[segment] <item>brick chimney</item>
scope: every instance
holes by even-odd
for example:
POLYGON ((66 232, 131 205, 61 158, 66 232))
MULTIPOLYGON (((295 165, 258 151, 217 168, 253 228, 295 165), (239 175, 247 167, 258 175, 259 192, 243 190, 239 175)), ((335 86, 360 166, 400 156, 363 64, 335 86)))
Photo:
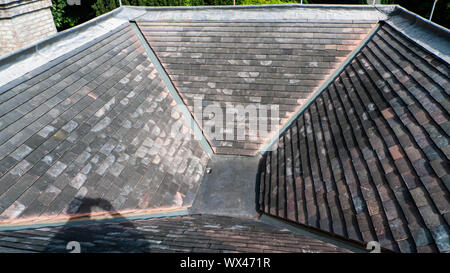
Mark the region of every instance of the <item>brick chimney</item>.
POLYGON ((51 12, 50 8, 52 4, 50 0, 0 0, 0 56, 44 38, 52 34, 56 33, 56 29, 51 12))

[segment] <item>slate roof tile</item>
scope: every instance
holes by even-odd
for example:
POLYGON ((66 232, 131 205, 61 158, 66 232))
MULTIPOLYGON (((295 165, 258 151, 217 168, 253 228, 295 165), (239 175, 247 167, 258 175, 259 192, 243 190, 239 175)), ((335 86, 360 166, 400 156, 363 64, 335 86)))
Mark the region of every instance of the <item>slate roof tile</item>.
MULTIPOLYGON (((404 252, 449 252, 449 165, 450 147, 448 139, 449 65, 385 22, 377 31, 325 90, 308 105, 261 160, 259 204, 261 211, 359 241, 379 241, 384 248, 404 252)), ((177 105, 151 61, 132 27, 124 24, 99 39, 73 51, 70 57, 62 57, 30 72, 13 83, 3 86, 0 93, 0 219, 90 211, 114 210, 168 206, 189 206, 193 201, 209 158, 196 140, 180 138, 193 133, 182 114, 171 110, 177 105), (102 198, 110 203, 93 208, 83 202, 102 198), (182 135, 173 134, 171 128, 178 122, 184 123, 182 135)), ((254 21, 180 20, 158 21, 143 15, 137 25, 166 71, 188 109, 197 121, 215 154, 254 155, 269 139, 261 127, 247 126, 246 121, 264 121, 276 110, 270 109, 258 117, 224 122, 227 128, 208 131, 208 121, 214 118, 214 114, 197 115, 195 101, 201 98, 203 107, 216 105, 221 111, 231 104, 246 106, 278 106, 280 117, 270 119, 274 125, 282 125, 303 105, 374 27, 375 20, 332 21, 328 20, 254 21), (246 138, 237 139, 237 128, 248 130, 246 138)), ((139 246, 141 251, 247 251, 270 252, 298 251, 298 244, 306 243, 318 249, 333 252, 339 250, 307 238, 295 241, 294 235, 267 229, 259 223, 213 216, 158 219, 157 226, 171 236, 159 235, 135 240, 135 236, 152 233, 153 225, 134 220, 135 229, 128 224, 95 224, 78 228, 68 234, 91 232, 90 243, 82 242, 90 251, 103 251, 118 232, 132 234, 117 243, 119 251, 128 251, 130 246, 139 246), (238 221, 249 232, 236 231, 228 223, 238 221)), ((0 239, 0 248, 40 251, 49 250, 42 241, 25 237, 31 235, 48 236, 49 230, 36 229, 8 234, 0 239), (20 239, 27 244, 19 246, 20 239)), ((65 232, 52 250, 64 250, 65 232)), ((69 229, 63 227, 53 229, 50 234, 69 229)), ((279 128, 271 127, 270 132, 275 133, 279 128)))
MULTIPOLYGON (((261 170, 282 166, 284 162, 296 163, 302 171, 297 180, 306 183, 295 193, 297 205, 291 204, 289 208, 300 208, 306 206, 305 217, 296 219, 300 223, 326 230, 331 226, 331 232, 365 242, 375 240, 380 242, 381 246, 395 251, 410 252, 447 251, 449 190, 443 177, 448 177, 448 135, 440 125, 448 121, 448 101, 446 88, 449 83, 447 65, 420 47, 387 24, 383 24, 375 34, 342 71, 338 77, 325 89, 281 136, 296 135, 295 141, 286 137, 285 145, 291 148, 290 159, 270 160, 277 151, 266 152, 261 170), (336 194, 323 195, 323 188, 336 194), (328 213, 337 209, 343 217, 336 212, 328 213), (330 223, 326 227, 318 223, 330 223), (335 203, 334 195, 340 203, 335 203)), ((265 185, 260 197, 266 213, 273 214, 271 202, 265 202, 265 191, 272 191, 271 199, 281 199, 273 189, 278 180, 265 185)), ((280 210, 277 216, 287 215, 286 211, 280 210)))
POLYGON ((67 206, 73 200, 81 200, 87 196, 106 198, 118 209, 160 206, 181 206, 183 197, 189 192, 194 195, 208 159, 196 140, 183 140, 167 144, 168 149, 175 144, 185 152, 177 155, 181 160, 185 157, 194 159, 185 164, 190 168, 196 169, 197 173, 193 174, 181 169, 177 175, 186 176, 185 185, 176 177, 169 178, 146 171, 150 166, 158 166, 163 173, 170 173, 173 168, 171 159, 161 148, 152 154, 145 153, 141 159, 135 153, 150 130, 156 128, 155 124, 164 124, 157 134, 149 137, 157 139, 171 140, 169 133, 176 119, 166 114, 175 105, 138 40, 131 27, 117 29, 109 36, 95 43, 69 58, 64 59, 24 82, 3 92, 0 96, 0 139, 1 161, 0 218, 36 216, 44 214, 77 213, 78 206, 67 206), (146 187, 137 187, 144 176, 153 176, 157 189, 161 184, 158 194, 166 196, 164 203, 148 200, 144 203, 126 202, 127 198, 140 199, 133 191, 148 192, 146 187), (129 176, 137 180, 128 181, 129 176), (163 187, 169 182, 170 187, 163 187), (127 118, 130 124, 124 122, 127 118))
MULTIPOLYGON (((163 22, 137 21, 138 25, 177 88, 188 107, 197 119, 206 122, 207 118, 201 117, 193 110, 194 98, 201 98, 205 106, 223 101, 244 106, 260 103, 264 105, 277 105, 279 109, 280 119, 274 121, 276 125, 281 125, 308 97, 343 59, 365 36, 374 24, 371 22, 332 24, 325 22, 273 22, 269 24, 258 22, 215 22, 195 21, 163 22)), ((232 127, 228 129, 234 132, 234 140, 221 141, 222 135, 205 133, 215 153, 253 155, 268 140, 262 129, 255 131, 256 139, 246 139, 247 146, 236 141, 236 133, 232 127)), ((225 105, 220 103, 220 109, 225 109, 225 105)), ((277 128, 268 128, 270 133, 277 128)))

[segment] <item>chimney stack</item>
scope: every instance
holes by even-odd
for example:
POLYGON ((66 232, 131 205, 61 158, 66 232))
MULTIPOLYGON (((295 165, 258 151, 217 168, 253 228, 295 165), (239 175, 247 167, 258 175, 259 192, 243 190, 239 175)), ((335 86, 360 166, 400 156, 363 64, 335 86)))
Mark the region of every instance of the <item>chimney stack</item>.
POLYGON ((0 56, 42 39, 57 32, 53 19, 50 8, 52 4, 50 0, 0 0, 0 56))

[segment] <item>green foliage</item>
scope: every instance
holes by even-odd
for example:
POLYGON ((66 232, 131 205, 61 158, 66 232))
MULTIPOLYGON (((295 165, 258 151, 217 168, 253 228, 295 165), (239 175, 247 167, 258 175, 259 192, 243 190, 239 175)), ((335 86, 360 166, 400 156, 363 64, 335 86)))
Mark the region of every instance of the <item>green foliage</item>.
POLYGON ((52 5, 51 9, 54 20, 56 26, 59 31, 69 28, 82 23, 91 19, 95 17, 96 15, 95 11, 92 6, 96 0, 80 0, 82 5, 69 5, 66 0, 52 0, 52 5))
POLYGON ((96 0, 94 4, 90 7, 95 11, 95 15, 98 16, 99 16, 116 8, 119 7, 119 2, 118 0, 114 0, 106 1, 106 4, 104 0, 96 0))
POLYGON ((68 5, 66 0, 52 0, 52 5, 51 10, 55 24, 55 25, 59 31, 60 30, 68 28, 74 26, 79 23, 79 18, 77 18, 70 14, 67 14, 68 5))

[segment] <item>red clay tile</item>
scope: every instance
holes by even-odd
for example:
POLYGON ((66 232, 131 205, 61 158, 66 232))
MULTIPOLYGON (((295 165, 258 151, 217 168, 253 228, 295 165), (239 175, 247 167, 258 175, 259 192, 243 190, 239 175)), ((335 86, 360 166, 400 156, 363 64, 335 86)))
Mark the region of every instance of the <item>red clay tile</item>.
POLYGON ((394 117, 394 115, 395 115, 393 110, 391 109, 393 108, 387 108, 382 111, 381 112, 385 119, 390 119, 394 117))
POLYGON ((389 152, 390 152, 393 159, 396 160, 403 157, 403 152, 402 154, 401 147, 398 145, 394 145, 396 146, 389 147, 389 152))

